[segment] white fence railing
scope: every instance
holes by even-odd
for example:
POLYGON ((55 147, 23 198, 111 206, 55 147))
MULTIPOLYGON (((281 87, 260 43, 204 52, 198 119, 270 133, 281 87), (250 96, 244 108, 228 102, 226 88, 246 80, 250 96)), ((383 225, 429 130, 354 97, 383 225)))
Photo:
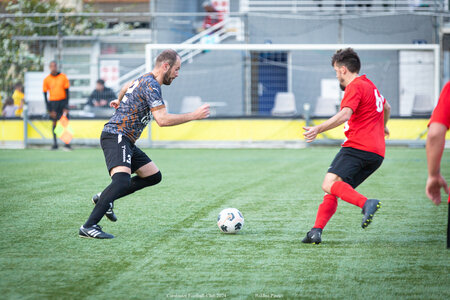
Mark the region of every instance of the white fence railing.
MULTIPOLYGON (((240 27, 241 21, 239 18, 228 18, 201 32, 195 36, 189 39, 181 44, 218 44, 230 37, 236 37, 237 40, 242 40, 241 36, 242 31, 240 27)), ((191 63, 194 57, 202 52, 202 50, 196 50, 183 50, 179 52, 180 57, 182 63, 187 61, 191 63)))
MULTIPOLYGON (((242 23, 240 18, 228 18, 205 30, 196 35, 180 44, 181 45, 186 45, 217 44, 221 43, 228 38, 233 37, 239 41, 243 40, 243 34, 242 23)), ((181 58, 181 63, 188 62, 192 62, 193 58, 204 51, 196 48, 192 49, 186 48, 178 52, 181 58)), ((148 59, 151 57, 151 53, 146 53, 146 65, 145 69, 148 73, 152 68, 153 58, 148 59)))
MULTIPOLYGON (((228 18, 220 22, 203 31, 181 43, 182 45, 211 43, 218 44, 231 37, 235 37, 237 41, 243 39, 242 23, 240 18, 228 18)), ((151 67, 145 64, 144 64, 119 77, 119 86, 121 86, 125 83, 137 77, 141 74, 151 69, 151 67)), ((192 62, 194 57, 202 52, 202 50, 194 49, 183 50, 178 53, 180 55, 182 63, 187 62, 192 62)))
POLYGON ((285 12, 290 13, 313 12, 329 12, 344 11, 348 12, 369 11, 377 12, 382 11, 407 12, 415 11, 420 12, 433 12, 437 11, 442 12, 448 10, 448 0, 281 0, 277 1, 269 0, 241 0, 241 12, 285 12))

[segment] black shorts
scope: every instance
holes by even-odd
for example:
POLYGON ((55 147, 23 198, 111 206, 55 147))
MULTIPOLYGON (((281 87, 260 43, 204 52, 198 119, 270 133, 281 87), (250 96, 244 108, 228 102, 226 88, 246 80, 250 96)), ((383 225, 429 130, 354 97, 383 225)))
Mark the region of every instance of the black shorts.
POLYGON ((343 181, 349 184, 354 188, 358 186, 381 166, 384 158, 377 154, 349 147, 342 147, 332 162, 328 170, 329 173, 335 174, 342 178, 343 181))
POLYGON ((100 142, 101 146, 104 153, 106 163, 109 173, 112 168, 119 166, 124 166, 130 168, 132 173, 133 173, 141 167, 152 161, 149 157, 125 136, 119 134, 115 134, 104 132, 103 131, 101 135, 100 142))
POLYGON ((56 101, 49 101, 48 103, 49 107, 48 108, 49 112, 56 112, 56 118, 58 121, 61 117, 65 108, 66 109, 68 110, 68 100, 66 99, 62 100, 56 101))

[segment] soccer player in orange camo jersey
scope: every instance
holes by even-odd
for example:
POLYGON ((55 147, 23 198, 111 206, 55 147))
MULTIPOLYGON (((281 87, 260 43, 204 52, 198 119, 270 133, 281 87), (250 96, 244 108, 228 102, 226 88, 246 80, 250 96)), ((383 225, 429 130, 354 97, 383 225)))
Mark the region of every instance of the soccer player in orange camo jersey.
MULTIPOLYGON (((429 124, 428 123, 429 129, 426 144, 426 148, 428 167, 428 178, 426 184, 426 195, 438 206, 441 202, 441 187, 448 194, 448 186, 440 171, 440 165, 445 143, 445 136, 447 131, 450 127, 450 82, 447 82, 442 91, 437 105, 432 114, 429 124)), ((447 248, 450 248, 450 223, 448 223, 447 234, 447 248)), ((450 205, 449 206, 449 220, 450 218, 450 205)), ((450 196, 447 201, 450 204, 450 196)))
POLYGON ((132 82, 125 85, 120 92, 119 99, 113 101, 109 104, 116 109, 115 113, 104 127, 100 140, 108 171, 112 181, 103 191, 92 198, 95 206, 87 221, 79 230, 79 236, 86 238, 109 239, 115 237, 111 234, 104 232, 98 224, 104 215, 111 221, 118 220, 113 211, 113 202, 118 199, 141 189, 158 184, 162 178, 161 173, 155 163, 139 148, 134 144, 153 116, 159 126, 173 126, 195 120, 203 119, 209 116, 209 104, 204 104, 191 113, 181 114, 168 114, 162 96, 161 85, 169 85, 178 75, 181 64, 180 56, 173 50, 165 50, 157 57, 154 69, 151 73, 144 74, 132 82), (137 174, 131 178, 131 173, 137 174))
POLYGON ((322 185, 325 195, 322 203, 319 207, 315 223, 302 242, 316 244, 321 242, 322 231, 337 209, 337 197, 361 208, 363 213, 362 228, 366 228, 372 221, 373 216, 381 205, 380 201, 375 199, 368 199, 354 189, 371 175, 382 163, 385 153, 385 135, 390 135, 386 125, 390 115, 390 106, 375 86, 365 75, 359 76, 361 64, 357 53, 351 48, 336 51, 332 59, 332 65, 336 72, 336 76, 345 94, 341 102, 341 110, 336 115, 319 125, 311 127, 304 127, 304 135, 307 142, 312 142, 318 134, 336 127, 346 122, 344 129, 346 137, 341 149, 334 159, 329 168, 322 185))

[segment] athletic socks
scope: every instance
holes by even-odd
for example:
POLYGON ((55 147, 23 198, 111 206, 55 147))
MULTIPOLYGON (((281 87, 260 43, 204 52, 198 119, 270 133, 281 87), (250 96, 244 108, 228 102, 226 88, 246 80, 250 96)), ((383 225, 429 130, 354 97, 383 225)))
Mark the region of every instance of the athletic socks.
POLYGON ((52 127, 53 139, 54 146, 55 145, 57 145, 57 140, 56 135, 54 129, 55 131, 56 125, 55 123, 52 127))
POLYGON ((148 177, 142 178, 137 175, 130 179, 130 174, 122 172, 115 173, 112 177, 112 182, 101 194, 100 198, 97 203, 89 218, 83 226, 86 228, 98 223, 106 212, 111 206, 113 201, 133 193, 138 190, 142 189, 146 187, 158 184, 162 179, 162 175, 160 171, 148 177))
POLYGON ((320 205, 317 214, 315 223, 313 228, 318 228, 323 229, 336 211, 338 205, 337 198, 340 198, 345 201, 349 203, 353 204, 362 208, 366 202, 367 198, 359 193, 351 186, 349 184, 342 181, 336 181, 331 188, 331 194, 326 194, 323 199, 323 201, 320 205))
POLYGON ((323 229, 334 214, 336 211, 338 205, 337 198, 336 196, 330 194, 326 194, 323 199, 323 201, 320 205, 317 214, 315 223, 313 227, 314 228, 318 228, 323 229))
POLYGON ((105 188, 102 192, 100 198, 97 203, 88 219, 84 225, 85 229, 99 223, 102 218, 106 212, 111 206, 113 201, 120 197, 126 191, 130 188, 130 174, 123 172, 118 172, 113 175, 111 184, 105 188))
POLYGON ((351 186, 349 184, 342 181, 337 181, 332 185, 331 190, 331 194, 347 202, 360 207, 361 208, 363 207, 367 199, 366 197, 359 193, 351 186))
POLYGON ((138 176, 137 175, 131 178, 131 182, 127 190, 122 194, 121 194, 119 198, 126 196, 146 187, 152 186, 158 184, 162 179, 162 175, 160 171, 158 171, 158 172, 154 174, 144 178, 142 178, 138 176))

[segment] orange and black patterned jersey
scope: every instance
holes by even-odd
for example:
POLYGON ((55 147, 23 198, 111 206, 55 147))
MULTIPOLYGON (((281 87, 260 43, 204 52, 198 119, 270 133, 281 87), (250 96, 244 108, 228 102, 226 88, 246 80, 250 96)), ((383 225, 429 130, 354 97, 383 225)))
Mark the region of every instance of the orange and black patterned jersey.
POLYGON ((134 143, 140 136, 142 132, 151 119, 151 112, 165 107, 161 92, 161 87, 160 85, 151 73, 147 73, 135 80, 130 86, 126 92, 119 106, 107 124, 106 122, 103 131, 114 134, 121 134, 127 137, 134 143))

